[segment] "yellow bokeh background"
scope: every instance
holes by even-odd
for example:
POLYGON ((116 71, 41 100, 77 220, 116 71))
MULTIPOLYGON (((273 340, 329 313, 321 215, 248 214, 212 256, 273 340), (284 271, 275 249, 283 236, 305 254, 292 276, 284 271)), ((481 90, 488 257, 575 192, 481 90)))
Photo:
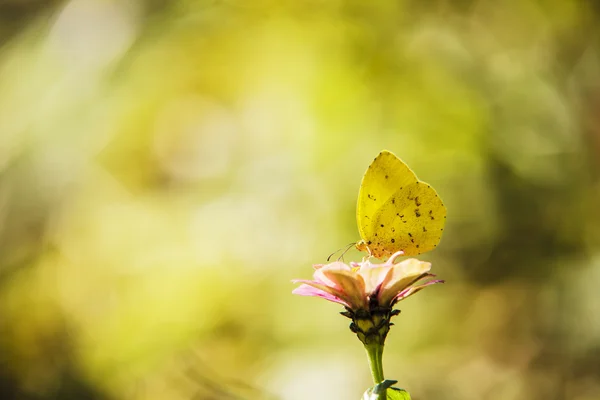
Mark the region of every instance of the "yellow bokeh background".
MULTIPOLYGON (((381 149, 393 151, 438 191, 448 209, 447 227, 438 249, 420 257, 433 263, 433 272, 447 281, 403 302, 385 347, 384 372, 419 400, 543 399, 596 400, 600 398, 600 34, 600 8, 591 1, 395 1, 89 0, 0 2, 0 399, 285 399, 357 399, 371 383, 366 357, 337 304, 291 295, 291 278, 310 278, 313 264, 324 262, 329 253, 359 238, 354 214, 361 175, 381 149)), ((344 259, 359 261, 362 255, 351 249, 344 259)))

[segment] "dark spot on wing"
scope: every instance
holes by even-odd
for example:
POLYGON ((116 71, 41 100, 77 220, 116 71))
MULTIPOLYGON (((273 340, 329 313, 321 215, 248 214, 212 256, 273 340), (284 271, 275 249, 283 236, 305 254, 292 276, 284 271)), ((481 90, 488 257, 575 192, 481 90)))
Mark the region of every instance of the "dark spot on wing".
POLYGON ((416 248, 419 248, 419 245, 416 245, 416 248))
POLYGON ((384 226, 384 224, 379 225, 383 228, 384 226))
POLYGON ((408 236, 412 238, 412 235, 409 231, 408 236))
POLYGON ((395 200, 396 199, 392 198, 392 204, 395 204, 395 200))
POLYGON ((420 217, 421 215, 419 209, 415 209, 415 213, 416 217, 420 217))
POLYGON ((411 243, 414 243, 414 239, 410 239, 411 243))
POLYGON ((418 207, 423 203, 419 202, 419 198, 417 195, 414 200, 417 207, 418 207))
POLYGON ((386 179, 390 178, 389 177, 386 173, 385 178, 386 179))
POLYGON ((368 241, 367 244, 370 245, 373 243, 370 241, 368 241))
POLYGON ((391 240, 391 243, 395 243, 395 239, 393 237, 391 240))
POLYGON ((422 230, 423 228, 423 232, 427 232, 426 228, 423 226, 422 230))

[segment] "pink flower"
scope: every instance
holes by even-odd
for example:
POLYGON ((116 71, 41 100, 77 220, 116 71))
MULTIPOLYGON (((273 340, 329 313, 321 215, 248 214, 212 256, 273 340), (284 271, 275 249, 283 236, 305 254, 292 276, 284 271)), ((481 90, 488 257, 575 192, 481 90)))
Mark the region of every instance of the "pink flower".
POLYGON ((430 285, 444 282, 440 280, 431 280, 420 284, 416 283, 435 275, 429 273, 431 264, 412 258, 398 263, 394 261, 404 253, 400 251, 392 255, 387 262, 380 264, 374 264, 368 259, 360 263, 351 262, 350 265, 338 261, 324 265, 315 265, 314 280, 294 280, 293 283, 303 283, 292 293, 305 296, 315 296, 344 305, 347 311, 340 313, 352 320, 350 328, 367 348, 374 346, 382 351, 382 347, 384 343, 391 326, 391 317, 399 314, 400 310, 391 310, 395 304, 430 285))
POLYGON ((401 251, 391 256, 386 263, 378 264, 372 264, 369 259, 360 263, 351 262, 350 265, 338 261, 323 265, 315 265, 314 280, 294 280, 293 283, 303 283, 292 292, 297 295, 322 297, 327 300, 341 304, 353 311, 362 310, 371 310, 375 307, 384 308, 390 308, 395 304, 430 285, 444 282, 440 280, 432 280, 418 285, 414 285, 424 279, 436 276, 428 272, 432 264, 411 258, 395 264, 395 260, 402 255, 401 251))

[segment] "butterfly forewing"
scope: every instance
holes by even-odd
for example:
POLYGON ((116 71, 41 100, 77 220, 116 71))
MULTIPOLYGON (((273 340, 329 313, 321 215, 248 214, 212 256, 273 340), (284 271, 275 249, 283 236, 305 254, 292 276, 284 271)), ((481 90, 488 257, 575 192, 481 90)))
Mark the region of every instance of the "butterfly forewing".
POLYGON ((359 192, 357 208, 357 221, 361 237, 366 240, 366 237, 371 237, 377 230, 375 222, 375 217, 390 198, 399 190, 417 181, 416 177, 409 167, 394 155, 387 151, 382 151, 374 160, 368 168, 363 177, 359 192))

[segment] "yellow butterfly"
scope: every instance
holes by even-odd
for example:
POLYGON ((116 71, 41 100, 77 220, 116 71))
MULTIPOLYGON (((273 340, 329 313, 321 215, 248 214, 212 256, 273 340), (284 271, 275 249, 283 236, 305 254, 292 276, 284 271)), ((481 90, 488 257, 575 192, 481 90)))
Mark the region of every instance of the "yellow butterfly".
POLYGON ((357 208, 357 220, 361 241, 355 244, 358 250, 367 252, 377 258, 387 258, 401 249, 405 255, 412 256, 431 250, 437 246, 441 238, 446 218, 446 209, 436 191, 428 184, 419 180, 409 167, 391 152, 384 150, 374 160, 368 168, 363 177, 359 192, 357 208))

